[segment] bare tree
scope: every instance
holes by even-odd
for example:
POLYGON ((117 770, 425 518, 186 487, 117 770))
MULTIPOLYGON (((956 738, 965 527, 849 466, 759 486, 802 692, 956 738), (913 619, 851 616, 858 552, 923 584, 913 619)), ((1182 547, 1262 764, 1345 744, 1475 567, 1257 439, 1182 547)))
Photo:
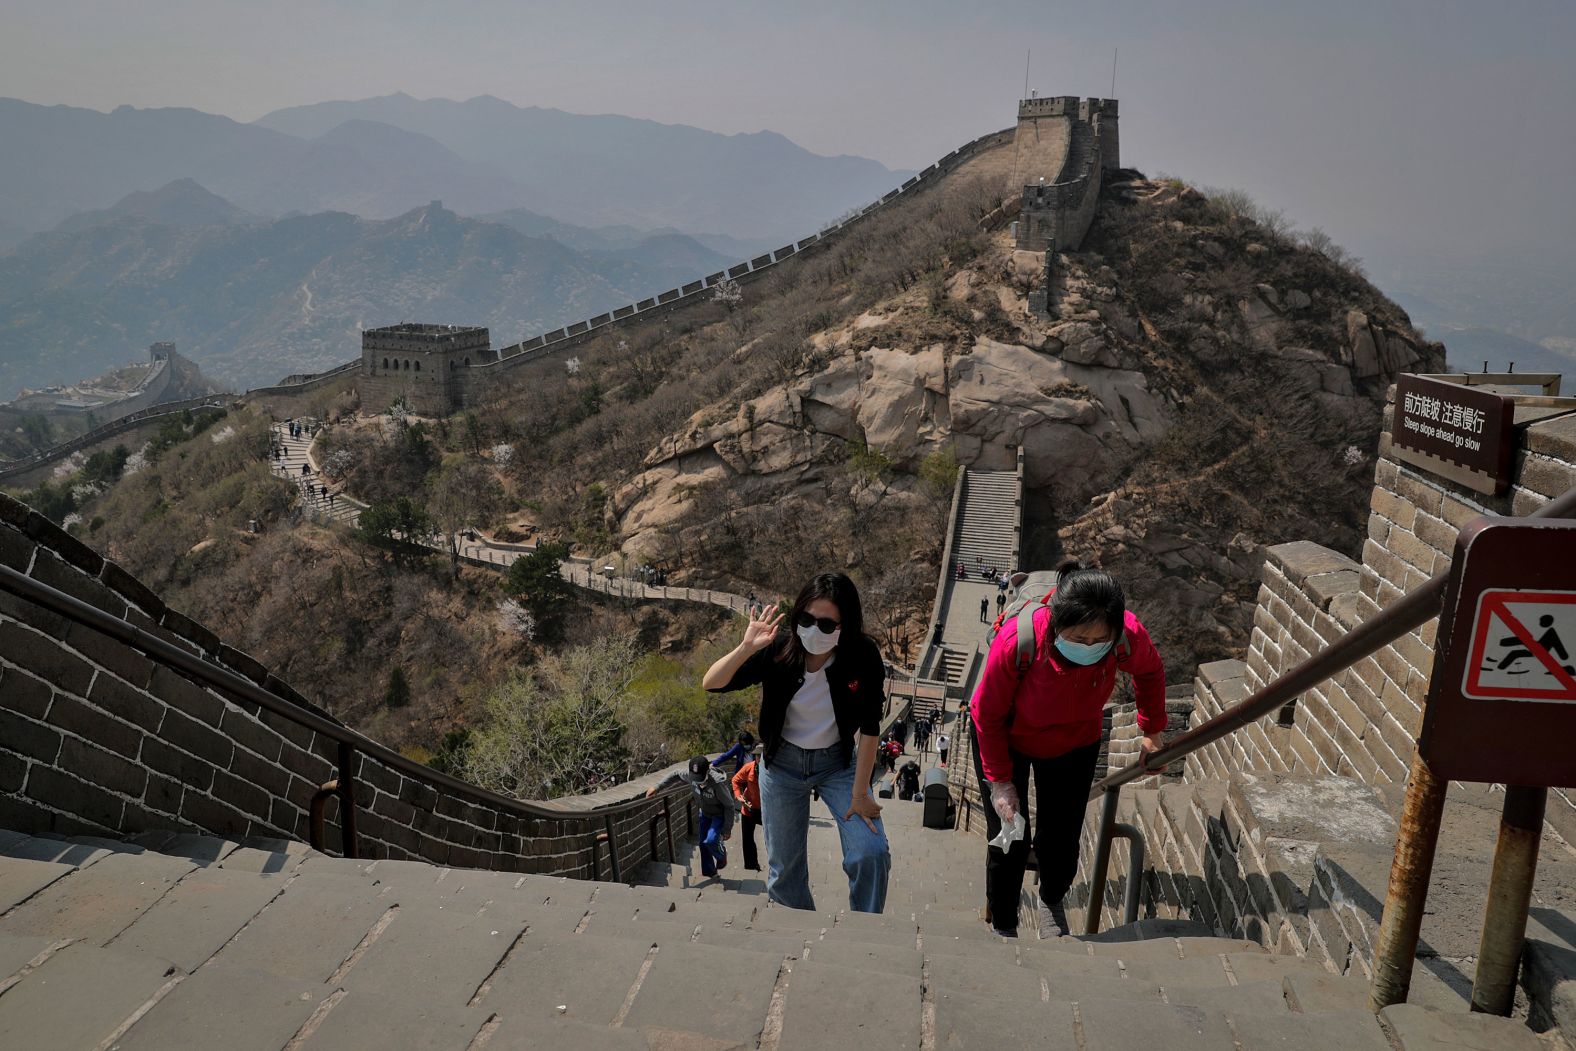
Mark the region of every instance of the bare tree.
POLYGON ((488 466, 474 461, 465 461, 444 467, 431 484, 427 500, 429 517, 445 537, 450 555, 453 575, 457 578, 459 574, 459 534, 461 530, 490 523, 498 514, 503 502, 502 489, 488 466))

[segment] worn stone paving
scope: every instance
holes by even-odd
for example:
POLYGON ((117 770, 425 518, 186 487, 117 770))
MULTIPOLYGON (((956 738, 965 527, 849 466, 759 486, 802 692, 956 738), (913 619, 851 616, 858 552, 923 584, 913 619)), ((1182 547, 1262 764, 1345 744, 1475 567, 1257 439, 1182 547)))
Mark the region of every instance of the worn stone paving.
POLYGON ((154 832, 133 843, 0 835, 0 1047, 46 1049, 523 1048, 819 1048, 839 1043, 874 1049, 1037 1045, 1086 1051, 1117 1047, 1422 1049, 1467 1047, 1507 1051, 1555 1046, 1513 1022, 1405 1006, 1374 1016, 1366 1011, 1367 986, 1303 959, 1265 956, 1256 944, 1213 938, 1195 923, 1150 920, 1088 939, 999 939, 978 920, 984 847, 976 837, 920 827, 920 804, 887 801, 884 819, 895 854, 888 910, 880 916, 849 913, 834 818, 823 811, 812 820, 810 846, 815 912, 768 905, 759 874, 742 871, 737 839, 722 878, 700 879, 687 860, 651 867, 637 886, 435 867, 414 862, 337 860, 278 840, 238 844, 208 837, 154 832))

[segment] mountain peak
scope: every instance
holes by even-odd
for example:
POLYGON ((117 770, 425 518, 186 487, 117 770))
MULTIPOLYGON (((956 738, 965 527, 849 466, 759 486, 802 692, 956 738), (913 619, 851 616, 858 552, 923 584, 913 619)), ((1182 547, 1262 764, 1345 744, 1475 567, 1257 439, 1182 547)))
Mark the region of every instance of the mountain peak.
POLYGON ((231 225, 254 221, 257 217, 208 190, 191 177, 181 177, 150 191, 132 191, 108 208, 81 212, 67 218, 56 227, 57 232, 70 233, 121 220, 132 219, 163 226, 190 227, 231 225))

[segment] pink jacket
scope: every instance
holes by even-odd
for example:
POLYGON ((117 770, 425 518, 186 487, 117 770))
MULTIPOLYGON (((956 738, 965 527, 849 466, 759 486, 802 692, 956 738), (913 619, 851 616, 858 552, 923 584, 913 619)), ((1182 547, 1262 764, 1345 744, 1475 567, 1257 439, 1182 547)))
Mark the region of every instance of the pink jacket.
POLYGON ((1066 660, 1054 646, 1049 605, 1038 607, 1033 620, 1038 642, 1034 661, 1020 684, 1016 662, 1017 618, 1008 618, 991 645, 971 709, 985 776, 989 781, 1010 781, 1014 769, 1008 749, 1037 758, 1050 758, 1100 740, 1103 708, 1114 689, 1118 668, 1133 677, 1138 710, 1136 723, 1143 734, 1157 733, 1166 727, 1164 665, 1145 628, 1131 611, 1125 613, 1125 633, 1130 653, 1119 664, 1116 647, 1096 665, 1082 666, 1066 660))

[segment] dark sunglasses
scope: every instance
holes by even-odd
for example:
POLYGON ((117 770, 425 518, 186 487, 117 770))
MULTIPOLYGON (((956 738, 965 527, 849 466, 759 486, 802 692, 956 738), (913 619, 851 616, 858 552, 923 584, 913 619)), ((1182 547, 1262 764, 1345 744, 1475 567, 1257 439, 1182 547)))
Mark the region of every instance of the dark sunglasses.
POLYGON ((840 627, 840 622, 832 619, 823 617, 819 618, 811 616, 807 611, 799 613, 794 622, 801 628, 817 627, 824 634, 831 634, 840 627))

